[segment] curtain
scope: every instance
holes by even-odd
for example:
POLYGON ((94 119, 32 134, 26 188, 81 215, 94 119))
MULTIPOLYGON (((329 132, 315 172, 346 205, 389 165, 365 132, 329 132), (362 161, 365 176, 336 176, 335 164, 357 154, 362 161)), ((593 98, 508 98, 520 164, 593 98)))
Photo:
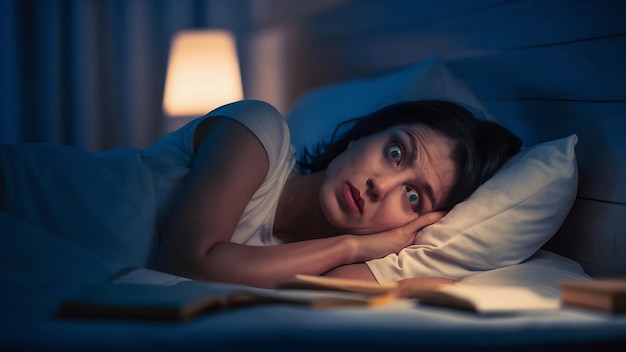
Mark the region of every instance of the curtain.
POLYGON ((0 41, 2 48, 0 55, 0 143, 27 142, 50 142, 76 146, 92 152, 127 146, 143 148, 163 135, 162 97, 170 39, 177 30, 210 26, 210 0, 0 0, 0 41))

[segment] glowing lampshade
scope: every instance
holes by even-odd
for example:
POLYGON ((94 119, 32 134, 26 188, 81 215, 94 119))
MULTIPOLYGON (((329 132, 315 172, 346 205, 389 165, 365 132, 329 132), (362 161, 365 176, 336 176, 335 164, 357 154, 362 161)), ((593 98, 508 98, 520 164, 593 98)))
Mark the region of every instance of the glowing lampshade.
POLYGON ((166 77, 163 106, 166 115, 171 118, 182 117, 198 117, 221 105, 243 99, 243 92, 239 64, 234 36, 229 31, 215 30, 194 30, 179 32, 172 41, 166 77))

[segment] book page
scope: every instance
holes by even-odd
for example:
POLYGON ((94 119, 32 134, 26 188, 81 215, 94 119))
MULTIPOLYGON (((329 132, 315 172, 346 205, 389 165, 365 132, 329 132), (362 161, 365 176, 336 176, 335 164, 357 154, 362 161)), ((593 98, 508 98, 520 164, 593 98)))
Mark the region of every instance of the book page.
POLYGON ((307 275, 297 275, 292 279, 279 283, 276 288, 283 289, 300 289, 323 290, 330 290, 354 292, 369 294, 382 294, 390 292, 398 287, 398 284, 394 282, 383 284, 362 280, 326 277, 307 275))
POLYGON ((475 311, 482 313, 509 312, 529 310, 534 310, 557 309, 561 306, 558 298, 550 298, 540 295, 529 289, 521 287, 503 286, 467 286, 460 284, 453 285, 442 285, 437 288, 413 292, 411 296, 427 304, 433 304, 475 311))
POLYGON ((395 297, 391 296, 332 290, 277 290, 256 288, 237 284, 195 281, 185 279, 181 281, 176 277, 153 275, 155 272, 139 272, 141 281, 149 283, 129 283, 123 280, 85 288, 76 295, 61 300, 56 315, 63 318, 77 317, 88 318, 142 319, 183 321, 191 319, 201 314, 208 314, 213 311, 246 307, 256 305, 282 304, 321 309, 346 307, 379 307, 393 302, 395 297), (154 281, 164 281, 162 285, 154 281))

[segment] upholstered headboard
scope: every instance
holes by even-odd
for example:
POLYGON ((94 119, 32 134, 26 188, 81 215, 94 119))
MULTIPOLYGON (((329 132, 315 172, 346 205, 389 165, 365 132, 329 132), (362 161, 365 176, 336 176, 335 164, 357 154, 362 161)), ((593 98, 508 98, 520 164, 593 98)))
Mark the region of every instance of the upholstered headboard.
MULTIPOLYGON (((626 276, 626 64, 626 2, 619 0, 572 0, 537 1, 483 0, 478 1, 354 0, 337 0, 298 9, 267 12, 251 29, 250 41, 272 41, 280 44, 280 81, 276 89, 278 104, 287 110, 303 92, 319 86, 348 79, 384 74, 439 54, 457 77, 464 81, 489 111, 530 145, 574 134, 580 138, 576 149, 579 172, 579 188, 576 201, 564 224, 546 248, 576 260, 593 276, 626 276)), ((265 98, 262 89, 253 87, 248 92, 255 97, 265 98)))

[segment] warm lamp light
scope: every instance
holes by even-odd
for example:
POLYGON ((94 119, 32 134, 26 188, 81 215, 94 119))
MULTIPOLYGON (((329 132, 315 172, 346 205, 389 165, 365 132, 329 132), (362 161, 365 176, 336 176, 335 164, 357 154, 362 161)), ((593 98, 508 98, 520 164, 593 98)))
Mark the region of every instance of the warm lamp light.
POLYGON ((243 99, 243 93, 239 65, 234 36, 230 32, 221 30, 195 30, 180 32, 173 38, 166 77, 163 106, 166 117, 199 117, 224 104, 243 99))

